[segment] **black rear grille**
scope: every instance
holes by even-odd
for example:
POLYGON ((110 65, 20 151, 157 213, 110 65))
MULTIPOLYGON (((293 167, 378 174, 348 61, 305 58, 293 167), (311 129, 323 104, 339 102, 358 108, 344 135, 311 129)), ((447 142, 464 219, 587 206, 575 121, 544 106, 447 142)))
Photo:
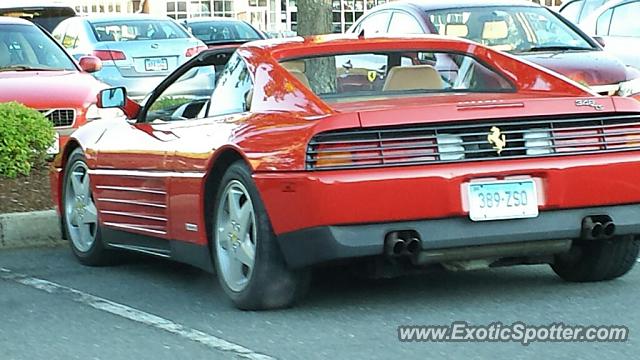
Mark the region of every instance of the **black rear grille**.
POLYGON ((308 145, 306 162, 308 170, 360 168, 449 162, 523 158, 527 157, 569 155, 618 151, 640 150, 640 115, 621 115, 584 118, 526 119, 515 119, 495 121, 470 121, 463 123, 339 130, 317 134, 308 145))
POLYGON ((51 121, 54 127, 67 127, 73 125, 75 118, 75 110, 71 109, 51 109, 47 110, 39 110, 45 117, 51 121))

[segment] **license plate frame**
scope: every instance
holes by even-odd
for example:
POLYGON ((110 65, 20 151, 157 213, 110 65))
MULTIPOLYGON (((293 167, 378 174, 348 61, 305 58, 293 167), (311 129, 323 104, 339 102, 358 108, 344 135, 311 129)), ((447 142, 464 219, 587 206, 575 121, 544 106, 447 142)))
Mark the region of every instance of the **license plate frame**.
POLYGON ((148 58, 144 60, 145 62, 145 71, 155 72, 158 71, 167 71, 168 69, 168 59, 166 58, 148 58))
POLYGON ((533 179, 515 179, 510 180, 475 181, 469 183, 467 192, 469 203, 469 218, 473 221, 486 221, 531 218, 539 216, 536 184, 533 179))

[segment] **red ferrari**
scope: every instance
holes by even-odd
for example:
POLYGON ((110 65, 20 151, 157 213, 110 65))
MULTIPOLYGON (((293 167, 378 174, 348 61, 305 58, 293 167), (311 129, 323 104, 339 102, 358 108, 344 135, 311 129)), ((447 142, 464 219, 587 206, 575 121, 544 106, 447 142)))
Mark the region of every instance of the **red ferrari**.
POLYGON ((261 41, 244 44, 237 51, 221 49, 205 51, 172 73, 141 106, 127 99, 124 88, 105 89, 99 96, 99 107, 119 107, 130 118, 93 122, 76 131, 56 160, 51 181, 63 231, 80 263, 91 265, 107 264, 119 250, 130 250, 177 260, 217 272, 222 287, 238 308, 265 309, 290 306, 303 295, 309 283, 309 270, 318 264, 349 264, 362 269, 411 270, 434 267, 463 270, 510 265, 548 263, 561 278, 571 281, 600 281, 620 277, 633 267, 639 251, 640 215, 640 104, 634 99, 599 96, 577 83, 538 66, 465 40, 422 35, 413 37, 377 38, 334 36, 261 41), (218 80, 211 69, 227 63, 218 80))

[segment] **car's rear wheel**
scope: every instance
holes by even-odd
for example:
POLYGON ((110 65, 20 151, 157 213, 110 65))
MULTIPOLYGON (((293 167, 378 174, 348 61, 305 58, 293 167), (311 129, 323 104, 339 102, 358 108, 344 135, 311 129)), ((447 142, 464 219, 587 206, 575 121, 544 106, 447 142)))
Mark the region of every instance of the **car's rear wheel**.
POLYGON ((632 269, 638 256, 640 248, 640 242, 632 235, 615 237, 607 240, 599 240, 583 241, 575 245, 568 253, 556 256, 552 267, 556 274, 560 276, 564 280, 576 282, 587 282, 609 280, 622 276, 632 269))
POLYGON ((260 198, 249 169, 241 160, 230 166, 223 176, 216 198, 213 222, 213 239, 212 243, 218 279, 224 290, 238 308, 248 310, 270 309, 288 307, 292 305, 305 294, 309 281, 309 272, 305 270, 295 270, 288 269, 281 253, 264 206, 260 198))
POLYGON ((87 163, 84 155, 80 149, 76 149, 69 157, 65 170, 63 183, 62 206, 61 213, 65 233, 70 242, 73 253, 82 264, 93 266, 105 265, 112 260, 112 252, 105 248, 101 238, 100 229, 98 225, 98 215, 91 189, 87 163))

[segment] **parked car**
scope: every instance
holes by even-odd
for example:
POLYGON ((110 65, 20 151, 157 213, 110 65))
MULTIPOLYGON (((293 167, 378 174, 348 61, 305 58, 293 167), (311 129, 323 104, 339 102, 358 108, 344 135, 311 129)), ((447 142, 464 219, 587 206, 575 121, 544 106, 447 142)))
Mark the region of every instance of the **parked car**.
POLYGON ((101 59, 103 63, 102 69, 93 74, 96 78, 112 86, 124 86, 132 98, 141 99, 157 86, 166 76, 187 60, 206 48, 204 43, 192 36, 171 18, 139 14, 132 15, 100 15, 70 18, 64 21, 54 29, 53 36, 76 58, 87 55, 93 55, 101 59))
POLYGON ((583 32, 578 27, 546 7, 524 0, 436 0, 432 1, 398 1, 379 6, 361 18, 349 29, 348 33, 359 33, 364 30, 365 35, 429 33, 463 37, 509 53, 553 70, 576 81, 589 86, 600 94, 613 95, 640 94, 640 86, 638 81, 640 74, 637 70, 628 68, 616 57, 604 51, 598 43, 583 32))
POLYGON ((640 49, 640 21, 636 20, 640 17, 640 0, 611 0, 601 7, 592 12, 590 16, 583 20, 579 25, 586 33, 598 38, 603 42, 605 51, 609 52, 622 60, 625 64, 640 69, 640 52, 636 49, 640 49))
POLYGON ((29 21, 8 17, 0 17, 0 102, 16 101, 40 111, 53 123, 59 139, 51 148, 51 153, 57 153, 60 145, 64 145, 72 132, 89 121, 100 119, 107 113, 113 117, 113 111, 107 111, 96 107, 98 91, 108 87, 88 74, 100 69, 100 60, 92 56, 81 57, 78 65, 59 45, 50 35, 29 21))
POLYGON ((609 0, 571 0, 566 2, 560 7, 559 11, 564 17, 572 22, 577 25, 584 19, 589 16, 592 12, 607 2, 609 0))
POLYGON ((266 38, 262 32, 255 28, 247 22, 226 17, 197 17, 183 20, 181 24, 193 35, 205 43, 210 48, 219 46, 223 46, 227 44, 242 43, 249 41, 264 39, 266 38))
POLYGON ((73 134, 73 140, 55 160, 52 182, 64 232, 79 262, 90 265, 105 264, 121 248, 183 261, 217 273, 222 288, 238 308, 261 309, 289 306, 306 291, 311 266, 339 261, 361 269, 418 269, 433 266, 462 270, 504 265, 549 263, 559 276, 570 281, 598 281, 620 277, 634 266, 640 245, 634 238, 640 227, 640 193, 635 175, 639 169, 640 102, 630 98, 598 96, 591 90, 543 68, 467 40, 422 35, 372 38, 326 36, 245 43, 226 61, 229 49, 208 50, 179 68, 155 89, 143 107, 127 98, 125 88, 105 89, 100 96, 100 107, 121 109, 130 118, 91 123, 73 134), (227 65, 214 89, 193 88, 192 96, 173 95, 203 67, 213 67, 223 62, 227 65), (340 81, 352 71, 338 64, 337 57, 365 64, 372 56, 384 59, 385 68, 366 68, 366 76, 340 81))
POLYGON ((77 14, 72 7, 66 5, 64 1, 51 0, 47 1, 39 0, 3 0, 0 4, 0 16, 6 16, 22 18, 29 20, 41 26, 50 32, 62 21, 77 14))

